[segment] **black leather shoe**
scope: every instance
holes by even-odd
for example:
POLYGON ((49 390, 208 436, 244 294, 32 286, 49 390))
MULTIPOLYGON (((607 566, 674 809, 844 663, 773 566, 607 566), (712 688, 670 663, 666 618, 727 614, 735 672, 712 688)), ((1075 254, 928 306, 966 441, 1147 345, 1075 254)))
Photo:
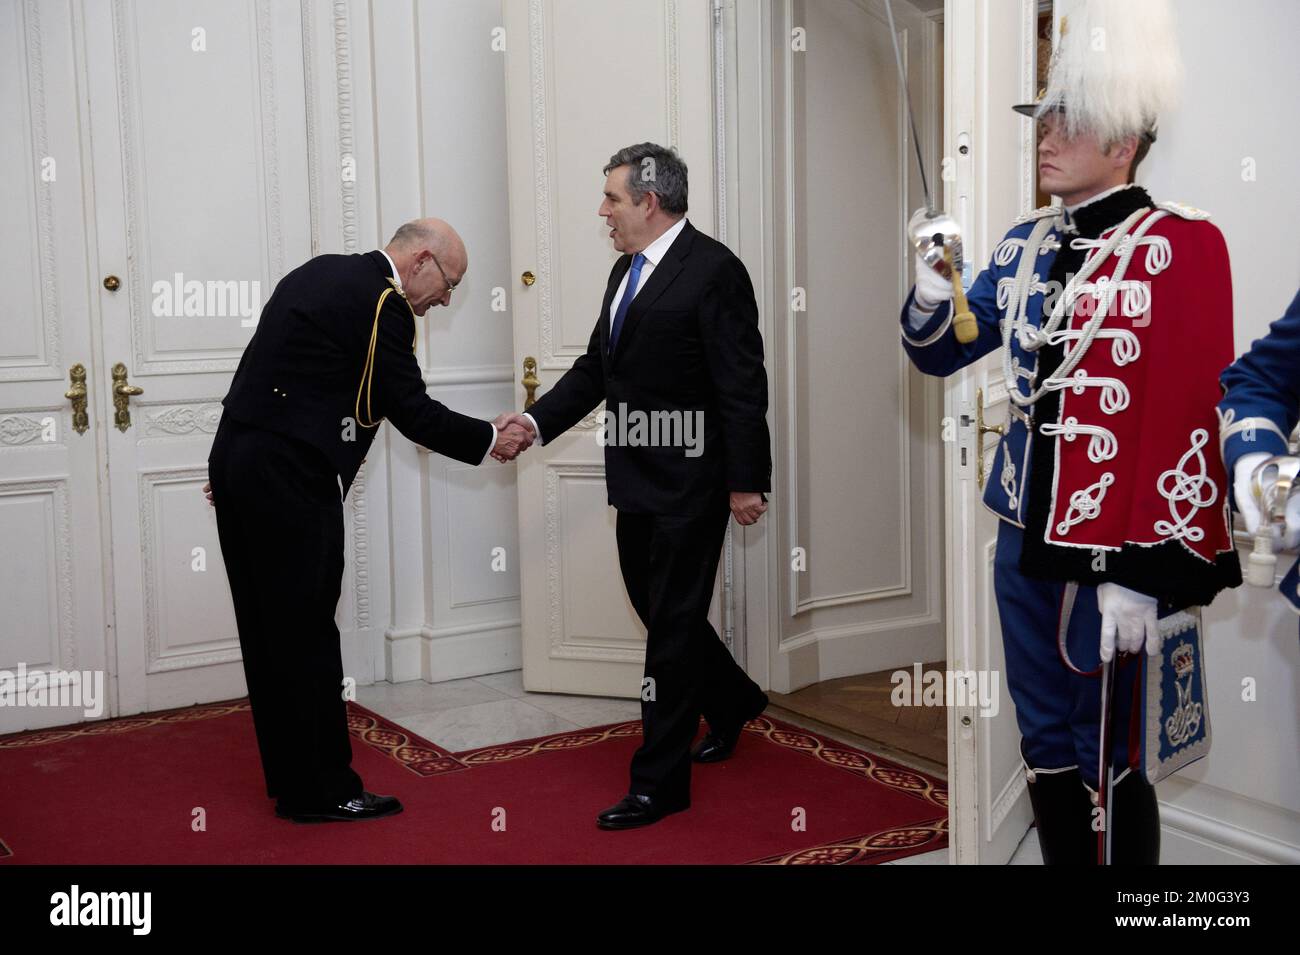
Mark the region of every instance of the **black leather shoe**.
POLYGON ((744 724, 760 715, 765 710, 769 701, 766 694, 761 694, 761 702, 741 723, 739 727, 727 732, 710 730, 701 741, 692 751, 692 759, 699 763, 713 763, 723 761, 731 756, 743 731, 744 724))
POLYGON ((673 803, 667 803, 649 796, 640 794, 628 794, 617 804, 599 813, 597 817, 598 828, 613 830, 634 828, 651 824, 668 815, 689 808, 689 800, 673 803))
POLYGON ((709 732, 692 751, 692 759, 699 763, 713 763, 723 761, 731 756, 739 739, 740 731, 725 739, 717 734, 709 732))
POLYGON ((307 807, 292 807, 277 803, 275 815, 301 823, 310 823, 332 821, 357 821, 378 818, 403 812, 403 807, 396 797, 363 792, 360 795, 344 802, 330 805, 307 807))

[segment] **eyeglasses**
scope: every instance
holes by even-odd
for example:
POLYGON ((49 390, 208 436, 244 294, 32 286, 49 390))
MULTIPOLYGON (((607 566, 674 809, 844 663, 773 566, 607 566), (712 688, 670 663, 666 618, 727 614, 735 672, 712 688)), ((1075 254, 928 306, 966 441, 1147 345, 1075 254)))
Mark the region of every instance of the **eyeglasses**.
POLYGON ((432 252, 430 254, 443 279, 446 286, 447 286, 445 294, 449 296, 456 288, 459 283, 452 283, 448 280, 446 275, 440 264, 432 252))

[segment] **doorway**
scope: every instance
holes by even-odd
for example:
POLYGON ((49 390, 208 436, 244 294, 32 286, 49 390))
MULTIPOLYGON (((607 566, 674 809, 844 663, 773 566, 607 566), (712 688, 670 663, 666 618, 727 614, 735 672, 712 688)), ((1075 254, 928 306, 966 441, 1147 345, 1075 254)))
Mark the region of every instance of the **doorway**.
POLYGON ((898 343, 898 308, 911 284, 912 252, 906 241, 906 220, 924 201, 907 110, 909 90, 932 192, 939 188, 943 86, 943 5, 892 4, 897 40, 909 83, 900 85, 885 4, 861 0, 830 4, 792 0, 772 5, 769 28, 770 188, 770 363, 774 366, 773 411, 778 509, 769 531, 767 628, 751 637, 751 660, 758 638, 769 670, 773 703, 818 725, 854 735, 881 752, 940 775, 946 774, 946 724, 943 707, 893 706, 891 674, 944 668, 945 636, 942 383, 914 371, 898 343))

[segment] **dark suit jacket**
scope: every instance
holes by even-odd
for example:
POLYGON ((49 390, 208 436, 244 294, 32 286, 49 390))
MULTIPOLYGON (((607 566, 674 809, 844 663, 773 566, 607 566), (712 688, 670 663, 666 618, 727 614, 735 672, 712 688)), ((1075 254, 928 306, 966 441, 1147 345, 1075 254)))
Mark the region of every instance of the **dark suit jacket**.
MULTIPOLYGON (((392 273, 384 254, 377 250, 363 254, 318 256, 284 276, 263 308, 255 333, 246 348, 224 401, 225 413, 242 422, 305 441, 323 452, 344 482, 347 490, 379 429, 346 424, 356 416, 357 395, 370 344, 376 305, 392 273)), ((480 464, 496 431, 492 423, 454 412, 429 396, 413 350, 416 337, 415 318, 406 301, 395 292, 386 298, 379 320, 368 418, 363 395, 362 414, 364 421, 387 417, 402 434, 428 449, 469 464, 480 464)))
POLYGON ((745 266, 726 246, 698 231, 688 221, 629 306, 612 358, 607 351, 614 294, 633 257, 625 253, 610 273, 601 312, 586 350, 560 380, 529 409, 547 443, 574 425, 605 400, 607 412, 660 411, 703 412, 703 450, 698 457, 687 456, 683 447, 605 445, 608 503, 627 512, 689 515, 702 513, 731 491, 762 492, 771 490, 770 438, 766 421, 767 383, 755 296, 745 266))

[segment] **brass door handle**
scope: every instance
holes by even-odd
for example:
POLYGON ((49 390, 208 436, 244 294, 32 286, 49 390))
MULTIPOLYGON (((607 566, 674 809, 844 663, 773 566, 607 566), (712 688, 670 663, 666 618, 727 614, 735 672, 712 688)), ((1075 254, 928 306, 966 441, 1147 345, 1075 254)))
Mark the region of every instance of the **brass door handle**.
POLYGON ((521 382, 527 392, 523 410, 530 408, 536 401, 535 393, 540 384, 540 380, 537 376, 537 360, 531 356, 526 356, 523 362, 524 373, 521 382))
POLYGON ((976 444, 977 484, 979 489, 983 491, 985 476, 984 472, 983 453, 984 449, 983 438, 985 434, 992 433, 1001 436, 1005 435, 1005 428, 1002 424, 990 426, 984 425, 983 406, 983 388, 977 388, 976 405, 976 444))
POLYGON ((126 366, 120 362, 111 368, 113 404, 115 409, 114 420, 115 426, 121 431, 125 433, 131 425, 131 420, 129 408, 129 401, 131 397, 143 394, 143 389, 137 386, 130 385, 127 381, 128 372, 126 366))
POLYGON ((86 370, 84 364, 76 363, 69 370, 70 388, 65 392, 65 396, 72 404, 72 428, 79 434, 84 434, 88 429, 88 414, 87 407, 88 395, 86 383, 86 370))
POLYGON ((535 283, 536 279, 534 273, 531 271, 524 271, 521 275, 521 281, 525 286, 530 287, 535 283))

